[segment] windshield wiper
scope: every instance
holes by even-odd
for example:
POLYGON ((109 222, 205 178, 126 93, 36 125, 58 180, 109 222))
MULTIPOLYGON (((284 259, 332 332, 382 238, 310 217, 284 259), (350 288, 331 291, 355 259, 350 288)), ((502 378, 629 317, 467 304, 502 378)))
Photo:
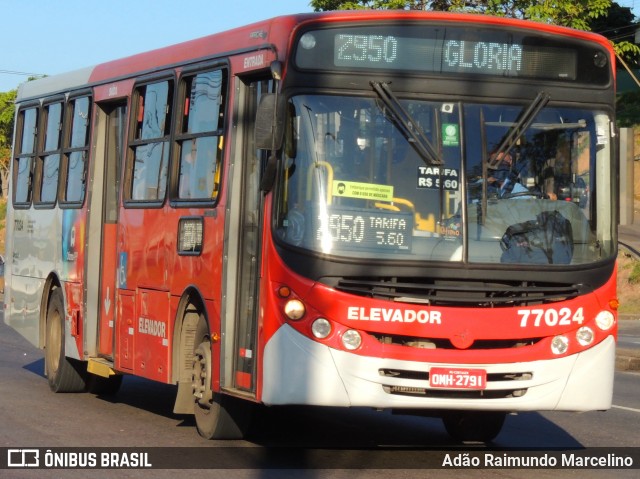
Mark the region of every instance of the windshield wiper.
POLYGON ((370 81, 370 84, 382 102, 389 113, 392 120, 409 143, 423 159, 428 166, 439 166, 444 164, 444 163, 429 140, 413 118, 402 106, 397 98, 390 89, 387 83, 370 81))
POLYGON ((493 169, 497 168, 505 152, 510 151, 520 138, 530 126, 537 115, 548 102, 551 96, 548 93, 541 91, 531 103, 511 129, 508 134, 503 140, 489 161, 488 167, 493 169))

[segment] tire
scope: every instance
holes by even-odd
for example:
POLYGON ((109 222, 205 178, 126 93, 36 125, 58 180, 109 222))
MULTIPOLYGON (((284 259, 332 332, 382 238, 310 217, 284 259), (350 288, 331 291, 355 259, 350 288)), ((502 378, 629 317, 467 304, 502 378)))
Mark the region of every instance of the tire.
POLYGON ((62 294, 58 288, 51 292, 47 311, 46 324, 45 367, 50 389, 54 392, 59 393, 82 392, 86 390, 86 363, 65 357, 65 317, 62 294))
POLYGON ((240 400, 226 395, 213 392, 211 388, 212 380, 212 365, 210 337, 206 323, 202 317, 200 319, 197 330, 192 372, 192 383, 194 403, 194 412, 197 431, 204 439, 243 439, 250 425, 253 411, 253 404, 248 401, 240 400))
POLYGON ((497 437, 501 430, 505 421, 506 416, 506 412, 482 411, 466 412, 458 411, 453 411, 444 414, 442 418, 445 428, 451 437, 456 440, 462 442, 490 442, 497 437))

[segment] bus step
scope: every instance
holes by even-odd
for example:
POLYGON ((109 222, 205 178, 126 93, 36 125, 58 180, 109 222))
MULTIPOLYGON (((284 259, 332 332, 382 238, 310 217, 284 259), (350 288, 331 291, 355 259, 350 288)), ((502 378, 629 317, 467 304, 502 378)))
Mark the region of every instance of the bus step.
POLYGON ((113 367, 113 362, 103 358, 91 358, 88 360, 87 371, 93 374, 103 377, 108 378, 117 374, 113 367))

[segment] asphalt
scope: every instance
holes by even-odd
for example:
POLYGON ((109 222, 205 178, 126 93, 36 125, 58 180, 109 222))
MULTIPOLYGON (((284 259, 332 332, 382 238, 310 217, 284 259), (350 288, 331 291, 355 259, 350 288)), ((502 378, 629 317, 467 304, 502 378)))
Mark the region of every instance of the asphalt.
MULTIPOLYGON (((618 239, 620 248, 626 250, 640 260, 640 199, 636 199, 634 203, 634 217, 632 225, 618 225, 618 239)), ((618 347, 616 355, 616 367, 620 370, 629 370, 640 371, 640 348, 622 348, 618 347)), ((636 335, 640 334, 640 310, 634 314, 629 314, 619 317, 619 334, 631 334, 636 335)))

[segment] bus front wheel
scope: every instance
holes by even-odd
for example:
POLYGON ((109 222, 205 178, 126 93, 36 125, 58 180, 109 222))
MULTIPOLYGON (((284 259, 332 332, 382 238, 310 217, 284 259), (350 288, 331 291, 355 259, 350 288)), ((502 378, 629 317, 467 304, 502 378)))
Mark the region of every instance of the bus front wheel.
POLYGON ((506 412, 494 411, 451 411, 444 414, 442 418, 445 428, 451 437, 460 442, 489 442, 496 438, 503 426, 506 416, 506 412))
POLYGON ((212 379, 211 343, 209 337, 205 335, 195 349, 193 362, 192 379, 192 384, 194 400, 194 411, 196 426, 199 434, 206 439, 239 439, 243 438, 250 423, 252 412, 252 403, 223 394, 216 393, 211 389, 212 379))
POLYGON ((63 299, 59 289, 54 289, 51 294, 47 310, 46 325, 45 364, 49 386, 51 390, 58 393, 73 392, 83 392, 86 387, 86 368, 83 362, 65 357, 65 327, 63 299))

